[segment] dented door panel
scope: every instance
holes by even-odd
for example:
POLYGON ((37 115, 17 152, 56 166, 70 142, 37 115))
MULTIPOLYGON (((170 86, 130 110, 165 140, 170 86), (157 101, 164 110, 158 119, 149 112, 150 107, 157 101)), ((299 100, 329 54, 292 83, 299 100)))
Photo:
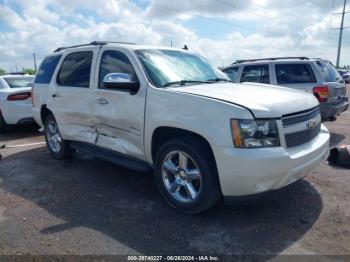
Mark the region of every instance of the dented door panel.
MULTIPOLYGON (((92 109, 93 113, 91 118, 97 134, 95 143, 100 146, 144 160, 144 142, 143 138, 144 130, 144 123, 145 103, 147 88, 147 81, 135 57, 132 53, 122 49, 109 47, 103 47, 97 60, 98 64, 95 69, 95 75, 100 77, 100 65, 104 52, 109 52, 113 51, 121 53, 125 56, 129 63, 132 67, 134 75, 140 82, 140 89, 135 95, 128 92, 117 90, 101 88, 100 78, 95 78, 95 89, 93 93, 92 109)), ((113 64, 113 58, 108 62, 108 69, 118 67, 113 64)), ((121 72, 111 72, 116 69, 110 69, 108 73, 123 73, 121 72)))
POLYGON ((104 90, 96 90, 94 97, 102 97, 108 100, 108 104, 103 104, 93 103, 93 117, 94 127, 96 128, 97 136, 96 144, 119 152, 143 159, 144 157, 143 139, 144 107, 144 91, 140 90, 139 94, 133 95, 124 92, 104 90))
POLYGON ((66 53, 58 66, 59 70, 53 76, 55 80, 49 91, 48 107, 53 112, 59 127, 62 137, 67 140, 72 140, 93 143, 97 140, 97 135, 91 116, 93 114, 91 104, 93 92, 92 88, 94 84, 94 68, 96 64, 96 58, 99 52, 98 48, 90 48, 81 48, 81 49, 66 53), (89 81, 85 87, 74 86, 60 83, 59 76, 66 58, 73 53, 80 53, 78 52, 92 53, 91 69, 90 72, 89 81))

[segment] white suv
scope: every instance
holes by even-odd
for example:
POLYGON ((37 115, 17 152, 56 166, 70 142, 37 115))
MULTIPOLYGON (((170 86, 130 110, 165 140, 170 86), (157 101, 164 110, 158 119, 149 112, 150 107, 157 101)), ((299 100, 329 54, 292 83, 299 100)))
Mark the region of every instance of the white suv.
POLYGON ((152 169, 160 192, 170 205, 186 213, 196 213, 211 207, 222 197, 250 195, 281 188, 302 178, 325 157, 328 151, 330 134, 322 124, 317 101, 313 95, 291 89, 255 84, 232 84, 225 75, 200 56, 185 50, 103 42, 94 42, 88 45, 60 48, 44 59, 35 81, 33 92, 34 106, 33 111, 36 121, 45 128, 46 141, 50 152, 54 158, 60 159, 70 156, 76 150, 85 150, 116 163, 139 170, 152 169))
POLYGON ((329 61, 318 58, 312 59, 305 57, 278 57, 276 58, 268 58, 245 60, 239 60, 229 66, 222 69, 230 78, 233 82, 254 82, 277 85, 295 89, 314 94, 320 103, 321 116, 323 120, 334 120, 337 115, 348 109, 349 105, 346 95, 346 90, 345 83, 339 73, 329 61))

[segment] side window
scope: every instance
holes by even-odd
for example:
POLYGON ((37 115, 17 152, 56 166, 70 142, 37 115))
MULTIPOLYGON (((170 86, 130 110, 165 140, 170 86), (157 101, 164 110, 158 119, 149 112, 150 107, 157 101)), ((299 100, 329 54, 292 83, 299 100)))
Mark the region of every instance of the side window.
POLYGON ((89 88, 90 80, 91 67, 93 55, 93 52, 89 51, 83 51, 79 52, 72 53, 66 56, 63 62, 58 75, 57 80, 58 85, 67 86, 89 88))
POLYGON ((299 64, 276 64, 275 67, 276 75, 278 84, 287 84, 308 83, 316 83, 316 81, 315 76, 311 67, 309 64, 297 63, 299 64))
POLYGON ((119 51, 109 50, 108 51, 104 51, 102 55, 99 74, 99 88, 104 88, 103 81, 104 77, 108 74, 113 73, 125 73, 129 75, 132 81, 138 81, 137 76, 130 61, 127 57, 126 55, 119 51))
POLYGON ((224 71, 227 75, 232 81, 236 82, 238 81, 238 77, 239 67, 233 67, 231 68, 230 68, 224 71))
POLYGON ((49 84, 51 81, 53 74, 58 63, 61 57, 61 55, 56 55, 54 56, 50 56, 45 58, 41 64, 39 70, 36 75, 35 79, 35 83, 42 84, 49 84))
POLYGON ((269 66, 267 65, 249 65, 244 67, 241 79, 241 82, 253 82, 269 84, 270 83, 269 74, 269 66))

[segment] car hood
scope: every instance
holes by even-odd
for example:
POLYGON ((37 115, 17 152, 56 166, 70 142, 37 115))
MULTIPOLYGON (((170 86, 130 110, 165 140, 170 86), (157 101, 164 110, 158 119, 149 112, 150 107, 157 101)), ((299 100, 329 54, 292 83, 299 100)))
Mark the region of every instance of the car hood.
POLYGON ((312 108, 318 105, 317 99, 312 95, 304 92, 278 86, 253 83, 215 83, 213 84, 207 84, 183 86, 174 88, 170 88, 172 91, 189 94, 201 96, 239 105, 251 111, 256 118, 279 118, 284 115, 302 111, 312 108))

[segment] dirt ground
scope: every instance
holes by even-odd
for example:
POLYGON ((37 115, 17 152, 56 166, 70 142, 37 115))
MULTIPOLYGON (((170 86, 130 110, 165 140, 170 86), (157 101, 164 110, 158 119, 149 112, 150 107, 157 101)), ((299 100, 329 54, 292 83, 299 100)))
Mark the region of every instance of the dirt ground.
MULTIPOLYGON (((323 162, 302 181, 287 188, 254 201, 227 206, 221 202, 213 208, 196 216, 183 215, 168 207, 158 194, 152 175, 134 172, 85 154, 79 153, 74 158, 62 161, 52 160, 45 145, 0 149, 3 158, 0 162, 0 255, 32 254, 37 255, 63 255, 67 254, 84 255, 142 254, 153 255, 179 254, 184 255, 208 254, 223 255, 241 254, 266 255, 268 259, 280 254, 303 254, 350 255, 350 170, 332 167, 323 162)), ((9 134, 0 135, 0 144, 15 145, 44 141, 36 127, 21 127, 12 130, 9 134)), ((350 143, 350 110, 340 116, 337 121, 325 123, 332 133, 331 144, 350 143)))

